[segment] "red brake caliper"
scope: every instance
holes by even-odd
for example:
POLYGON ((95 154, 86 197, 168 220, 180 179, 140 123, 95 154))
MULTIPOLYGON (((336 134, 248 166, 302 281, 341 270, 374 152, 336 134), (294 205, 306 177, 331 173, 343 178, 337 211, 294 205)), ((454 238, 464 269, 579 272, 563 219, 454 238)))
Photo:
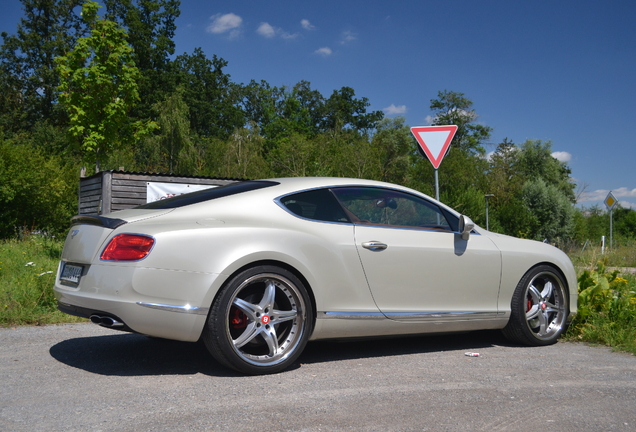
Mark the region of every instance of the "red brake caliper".
POLYGON ((230 313, 230 325, 235 329, 241 329, 247 327, 247 318, 245 314, 239 309, 233 306, 230 313))
POLYGON ((532 302, 531 298, 528 298, 527 303, 527 308, 526 312, 529 312, 531 310, 532 306, 532 302))

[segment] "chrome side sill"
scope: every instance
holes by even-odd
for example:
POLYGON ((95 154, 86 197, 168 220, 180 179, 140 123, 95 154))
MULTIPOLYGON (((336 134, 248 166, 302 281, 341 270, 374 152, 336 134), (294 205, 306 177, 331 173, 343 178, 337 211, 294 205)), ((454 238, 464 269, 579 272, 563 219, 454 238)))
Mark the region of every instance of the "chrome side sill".
POLYGON ((505 312, 400 312, 388 313, 376 312, 319 312, 316 319, 334 319, 357 320, 375 320, 387 318, 398 321, 416 321, 420 322, 441 320, 446 321, 483 320, 497 318, 501 318, 505 316, 505 312))
POLYGON ((383 313, 379 312, 317 312, 317 319, 335 319, 358 320, 379 320, 386 319, 386 317, 383 313))

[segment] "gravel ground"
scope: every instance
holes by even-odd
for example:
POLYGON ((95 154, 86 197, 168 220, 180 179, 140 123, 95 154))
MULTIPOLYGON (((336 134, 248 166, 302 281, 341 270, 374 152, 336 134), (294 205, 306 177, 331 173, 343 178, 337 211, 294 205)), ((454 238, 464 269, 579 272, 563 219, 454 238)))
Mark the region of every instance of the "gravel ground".
POLYGON ((0 329, 0 431, 272 431, 534 431, 541 430, 564 431, 636 431, 636 357, 578 343, 559 343, 550 347, 528 348, 511 345, 496 332, 399 339, 310 343, 296 366, 278 375, 250 377, 238 375, 216 364, 202 345, 161 340, 104 329, 88 323, 52 326, 0 329), (479 357, 466 357, 465 352, 479 352, 479 357))

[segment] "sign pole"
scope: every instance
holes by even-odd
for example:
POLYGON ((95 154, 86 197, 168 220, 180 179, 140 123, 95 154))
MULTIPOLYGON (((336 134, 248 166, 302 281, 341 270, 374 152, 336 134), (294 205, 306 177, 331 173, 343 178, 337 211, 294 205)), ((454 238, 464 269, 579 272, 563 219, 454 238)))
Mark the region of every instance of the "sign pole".
POLYGON ((610 191, 607 196, 604 202, 607 207, 609 211, 610 217, 610 237, 609 248, 612 249, 613 245, 613 209, 616 205, 618 202, 614 196, 613 195, 611 191, 610 191))
POLYGON ((611 251, 613 248, 613 206, 610 210, 610 242, 609 247, 611 251))
POLYGON ((438 169, 436 169, 434 170, 435 176, 435 182, 436 200, 438 201, 440 200, 439 193, 439 186, 438 173, 438 169))

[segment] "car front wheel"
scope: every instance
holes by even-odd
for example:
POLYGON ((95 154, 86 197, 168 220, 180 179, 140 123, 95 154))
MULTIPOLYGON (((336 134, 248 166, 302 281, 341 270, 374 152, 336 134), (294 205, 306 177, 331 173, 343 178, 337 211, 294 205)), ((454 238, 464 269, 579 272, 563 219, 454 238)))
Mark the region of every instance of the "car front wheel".
POLYGON ((507 325, 503 330, 504 335, 510 340, 532 346, 548 345, 555 343, 566 327, 569 310, 565 284, 561 275, 552 266, 542 265, 534 268, 527 272, 516 287, 511 303, 511 316, 507 325))
POLYGON ((259 266, 244 271, 234 277, 223 287, 212 306, 203 338, 208 349, 219 362, 238 371, 252 375, 275 373, 286 369, 298 358, 305 346, 313 328, 313 311, 307 290, 301 281, 292 273, 282 268, 271 266, 259 266))

